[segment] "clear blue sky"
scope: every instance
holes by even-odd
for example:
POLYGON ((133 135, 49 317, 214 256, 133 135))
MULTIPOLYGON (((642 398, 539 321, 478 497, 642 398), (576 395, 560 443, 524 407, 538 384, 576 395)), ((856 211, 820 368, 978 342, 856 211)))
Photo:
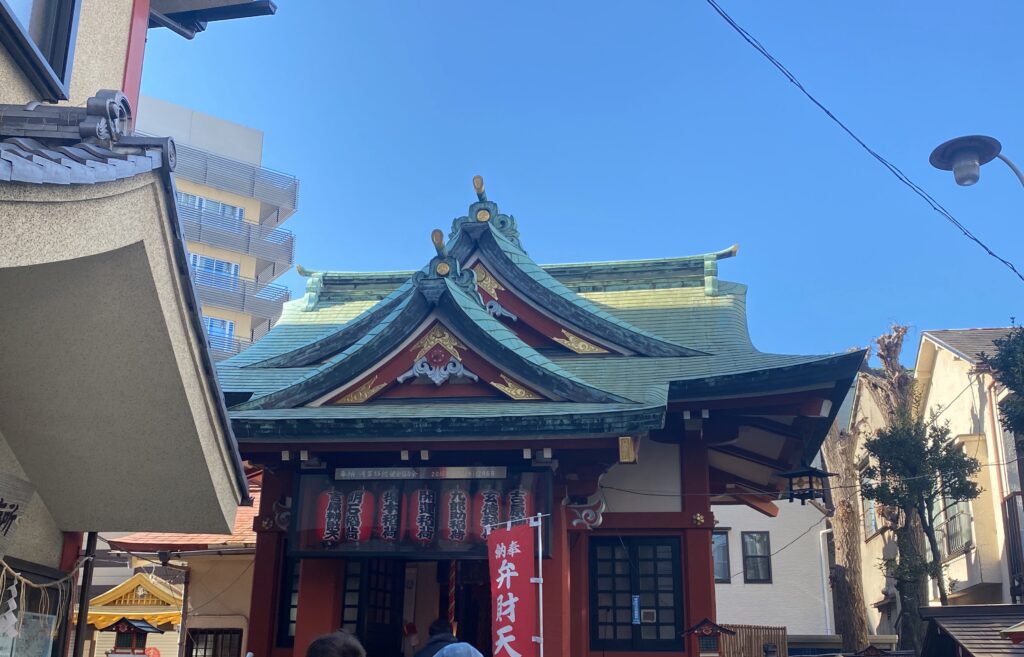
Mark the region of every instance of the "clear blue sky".
MULTIPOLYGON (((528 253, 540 263, 683 256, 740 243, 740 257, 720 263, 720 277, 749 285, 749 317, 754 343, 765 352, 824 353, 866 344, 895 320, 919 329, 1006 326, 1011 315, 1024 321, 1024 283, 962 236, 844 135, 700 0, 645 2, 325 2, 280 0, 277 16, 215 23, 190 42, 162 29, 149 30, 142 92, 265 130, 264 164, 301 179, 300 211, 285 225, 297 234, 297 261, 307 268, 345 270, 411 269, 431 257, 430 229, 448 226, 472 201, 471 175, 484 174, 490 199, 517 217, 528 253)), ((964 189, 926 163, 933 146, 959 134, 988 133, 1002 140, 1006 154, 1024 166, 1022 55, 1024 2, 855 2, 720 0, 721 4, 869 144, 892 160, 1005 257, 1024 267, 1024 190, 999 161, 984 167, 980 184, 964 189)), ((282 281, 299 294, 304 280, 292 272, 282 281)))

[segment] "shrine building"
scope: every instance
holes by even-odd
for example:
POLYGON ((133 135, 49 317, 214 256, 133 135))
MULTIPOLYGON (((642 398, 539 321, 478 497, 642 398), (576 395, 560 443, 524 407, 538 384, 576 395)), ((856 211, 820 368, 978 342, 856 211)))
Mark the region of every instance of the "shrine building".
POLYGON ((232 423, 244 459, 265 467, 261 502, 255 521, 257 538, 247 650, 262 657, 300 657, 315 636, 342 627, 357 634, 373 657, 407 656, 426 641, 428 624, 440 616, 455 620, 459 636, 490 656, 491 605, 484 538, 489 525, 543 513, 543 644, 547 657, 659 654, 713 654, 715 636, 692 629, 714 627, 715 608, 711 542, 715 504, 744 504, 772 517, 787 482, 781 474, 813 459, 865 354, 802 356, 760 353, 750 344, 745 313, 745 286, 718 279, 719 262, 736 255, 736 248, 691 257, 541 266, 529 257, 517 221, 488 199, 479 176, 473 180, 477 199, 446 235, 433 231, 433 255, 422 269, 408 272, 358 273, 301 270, 308 278, 306 296, 288 304, 280 322, 264 339, 218 368, 232 423))

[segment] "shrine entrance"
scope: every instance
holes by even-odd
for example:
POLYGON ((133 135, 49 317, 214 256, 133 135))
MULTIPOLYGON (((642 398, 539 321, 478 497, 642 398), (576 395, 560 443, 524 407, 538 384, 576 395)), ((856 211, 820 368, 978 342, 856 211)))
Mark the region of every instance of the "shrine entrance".
POLYGON ((403 606, 403 657, 411 657, 429 641, 429 626, 439 618, 447 618, 450 603, 454 592, 455 631, 458 638, 474 646, 486 657, 490 657, 490 595, 486 560, 476 559, 458 559, 460 560, 406 561, 403 606), (451 566, 455 564, 455 580, 451 580, 451 566))

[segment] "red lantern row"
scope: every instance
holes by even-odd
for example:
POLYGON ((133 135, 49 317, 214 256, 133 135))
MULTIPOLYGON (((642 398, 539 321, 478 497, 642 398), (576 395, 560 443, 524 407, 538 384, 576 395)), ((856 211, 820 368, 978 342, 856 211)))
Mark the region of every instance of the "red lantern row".
POLYGON ((512 489, 505 495, 494 489, 482 489, 471 497, 465 489, 457 487, 439 493, 431 488, 421 488, 403 495, 396 486, 382 491, 378 499, 368 490, 361 488, 345 493, 332 488, 320 493, 317 506, 317 538, 326 547, 332 547, 342 542, 361 543, 374 538, 387 542, 394 542, 406 538, 423 545, 432 544, 436 538, 455 543, 479 542, 485 540, 490 527, 504 522, 522 520, 535 514, 534 496, 531 490, 520 487, 512 489))

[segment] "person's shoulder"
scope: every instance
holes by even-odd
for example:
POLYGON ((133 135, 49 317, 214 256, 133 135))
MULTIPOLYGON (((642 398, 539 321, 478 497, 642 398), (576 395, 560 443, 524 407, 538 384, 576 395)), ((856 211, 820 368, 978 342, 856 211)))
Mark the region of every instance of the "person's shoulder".
POLYGON ((447 645, 437 652, 435 657, 483 657, 482 654, 471 645, 464 642, 458 642, 447 645))

